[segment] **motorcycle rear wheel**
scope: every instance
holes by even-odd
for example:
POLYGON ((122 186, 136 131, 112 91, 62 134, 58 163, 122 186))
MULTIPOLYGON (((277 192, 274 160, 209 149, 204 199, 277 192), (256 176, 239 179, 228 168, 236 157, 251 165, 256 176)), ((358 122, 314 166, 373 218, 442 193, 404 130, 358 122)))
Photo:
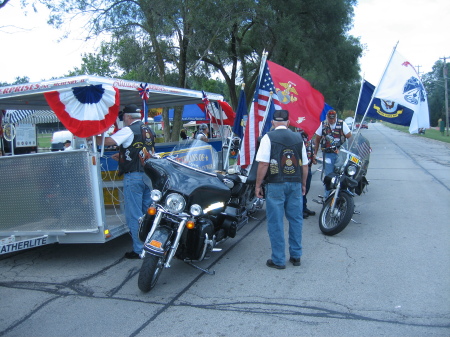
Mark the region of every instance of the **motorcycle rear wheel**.
POLYGON ((337 234, 344 230, 350 221, 354 212, 354 201, 352 197, 346 193, 340 193, 340 194, 335 204, 334 210, 335 214, 334 216, 331 215, 330 208, 332 198, 328 198, 325 202, 320 214, 319 219, 319 227, 323 234, 330 236, 337 234))
POLYGON ((164 262, 162 257, 158 257, 147 253, 144 258, 138 279, 138 286, 141 291, 145 293, 153 289, 156 284, 161 273, 164 267, 164 262))

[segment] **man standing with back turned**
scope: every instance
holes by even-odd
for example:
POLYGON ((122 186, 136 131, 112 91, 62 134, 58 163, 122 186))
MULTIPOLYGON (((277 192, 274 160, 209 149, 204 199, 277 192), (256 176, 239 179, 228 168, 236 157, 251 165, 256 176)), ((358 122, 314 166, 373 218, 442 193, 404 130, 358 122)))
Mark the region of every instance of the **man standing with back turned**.
MULTIPOLYGON (((139 157, 144 155, 142 154, 144 146, 149 154, 154 154, 154 145, 155 137, 153 132, 149 126, 144 124, 141 120, 141 114, 136 105, 127 105, 123 111, 123 120, 125 127, 120 130, 111 136, 105 138, 105 145, 119 145, 119 152, 111 157, 119 160, 119 176, 124 175, 123 182, 124 186, 123 190, 124 196, 126 222, 130 230, 133 242, 133 251, 125 253, 125 258, 130 259, 139 259, 143 248, 143 244, 140 240, 138 235, 139 227, 138 220, 140 216, 146 212, 150 204, 150 189, 144 182, 144 170, 139 157)), ((101 142, 101 137, 97 137, 97 143, 101 142)))
POLYGON ((268 133, 263 137, 255 159, 258 163, 255 193, 258 198, 263 198, 262 183, 265 178, 267 183, 265 189, 267 226, 272 250, 271 259, 267 260, 266 266, 277 269, 285 269, 286 260, 283 217, 284 213, 289 223, 289 244, 290 262, 295 266, 300 266, 301 262, 300 258, 302 254, 302 231, 303 219, 302 215, 303 199, 306 189, 306 181, 308 173, 308 162, 306 150, 300 133, 295 133, 288 129, 289 123, 289 114, 287 110, 276 110, 274 114, 272 123, 274 130, 268 133))

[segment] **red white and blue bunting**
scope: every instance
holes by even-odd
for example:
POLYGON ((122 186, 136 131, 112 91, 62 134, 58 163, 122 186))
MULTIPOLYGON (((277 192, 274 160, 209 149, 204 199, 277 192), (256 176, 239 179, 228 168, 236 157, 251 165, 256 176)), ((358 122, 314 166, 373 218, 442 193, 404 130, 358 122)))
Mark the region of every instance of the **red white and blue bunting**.
POLYGON ((76 136, 84 138, 100 134, 108 130, 110 126, 114 124, 118 115, 120 102, 119 90, 109 85, 92 85, 88 86, 78 87, 50 92, 44 94, 48 104, 55 113, 64 126, 76 136))

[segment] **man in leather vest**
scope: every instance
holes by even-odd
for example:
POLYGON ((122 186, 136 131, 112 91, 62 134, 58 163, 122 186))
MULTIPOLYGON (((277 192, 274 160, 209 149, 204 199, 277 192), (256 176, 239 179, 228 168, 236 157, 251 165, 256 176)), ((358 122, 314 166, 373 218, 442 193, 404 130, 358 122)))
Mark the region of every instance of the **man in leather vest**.
MULTIPOLYGON (((351 137, 351 132, 347 124, 343 120, 339 119, 336 122, 337 115, 335 110, 329 110, 327 114, 326 120, 321 123, 315 134, 314 159, 317 155, 319 145, 321 145, 321 149, 323 153, 324 172, 325 176, 333 172, 335 163, 337 158, 337 153, 340 147, 346 140, 346 139, 351 137)), ((325 197, 328 192, 325 190, 325 197)))
MULTIPOLYGON (((124 254, 126 259, 139 259, 143 248, 143 244, 138 237, 139 226, 138 221, 139 217, 146 212, 150 204, 150 189, 144 182, 144 170, 140 160, 140 156, 144 157, 143 148, 145 148, 149 154, 154 154, 154 149, 155 135, 149 126, 142 123, 140 110, 134 105, 127 105, 123 111, 123 120, 125 127, 109 137, 105 137, 105 146, 115 145, 119 145, 119 152, 111 157, 119 161, 119 176, 124 175, 123 182, 123 188, 125 208, 125 218, 131 234, 133 242, 133 250, 124 254)), ((97 137, 99 143, 102 137, 97 137)))
POLYGON ((256 196, 260 198, 264 197, 261 185, 264 179, 267 183, 265 189, 267 225, 272 250, 271 259, 267 260, 266 265, 271 268, 284 269, 286 261, 285 252, 284 225, 283 218, 285 214, 289 224, 289 246, 290 262, 295 266, 300 266, 301 262, 300 258, 302 254, 302 228, 303 222, 302 211, 303 207, 302 200, 306 190, 306 181, 308 173, 308 162, 306 150, 301 135, 288 129, 289 123, 289 114, 287 110, 276 110, 274 114, 272 123, 274 130, 263 136, 255 159, 258 163, 255 191, 256 196))

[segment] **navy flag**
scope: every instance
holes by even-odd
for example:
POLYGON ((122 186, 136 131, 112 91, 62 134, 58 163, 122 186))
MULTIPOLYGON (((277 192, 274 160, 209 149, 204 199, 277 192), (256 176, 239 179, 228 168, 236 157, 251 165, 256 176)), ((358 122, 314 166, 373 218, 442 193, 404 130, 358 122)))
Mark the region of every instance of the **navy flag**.
MULTIPOLYGON (((371 118, 388 122, 394 124, 409 126, 413 115, 414 111, 394 102, 377 98, 374 98, 365 118, 371 118)), ((375 88, 372 84, 365 80, 361 92, 360 99, 357 110, 357 114, 364 115, 369 104, 375 88)))
POLYGON ((244 89, 244 84, 242 84, 241 90, 239 98, 238 105, 236 112, 236 115, 232 131, 236 134, 237 137, 242 138, 244 132, 243 132, 247 115, 247 104, 244 89))

